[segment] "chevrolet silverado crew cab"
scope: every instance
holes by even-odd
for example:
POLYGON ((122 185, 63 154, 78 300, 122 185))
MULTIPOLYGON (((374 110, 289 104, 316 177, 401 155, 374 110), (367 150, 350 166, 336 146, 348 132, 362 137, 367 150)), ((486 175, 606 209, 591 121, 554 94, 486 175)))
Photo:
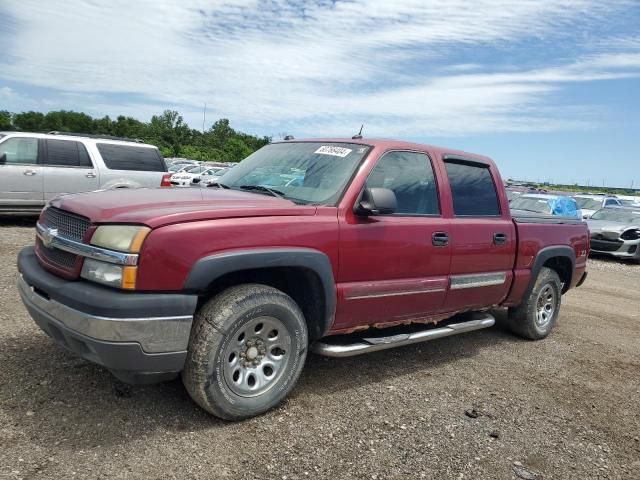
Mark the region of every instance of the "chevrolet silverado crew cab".
POLYGON ((101 189, 170 186, 168 172, 163 158, 156 146, 114 137, 51 133, 46 134, 15 132, 0 132, 0 213, 39 213, 47 201, 61 194, 83 192, 101 189))
POLYGON ((224 419, 239 419, 263 413, 283 400, 295 385, 309 351, 335 357, 355 355, 493 326, 492 308, 508 308, 508 328, 529 340, 546 338, 558 320, 562 294, 584 282, 589 244, 588 229, 583 220, 540 215, 512 218, 499 172, 489 158, 449 149, 396 141, 357 139, 290 140, 267 145, 244 160, 209 188, 112 190, 63 196, 52 200, 38 219, 35 245, 19 252, 19 294, 35 322, 59 345, 112 371, 120 379, 134 383, 181 377, 193 400, 207 411, 224 419))

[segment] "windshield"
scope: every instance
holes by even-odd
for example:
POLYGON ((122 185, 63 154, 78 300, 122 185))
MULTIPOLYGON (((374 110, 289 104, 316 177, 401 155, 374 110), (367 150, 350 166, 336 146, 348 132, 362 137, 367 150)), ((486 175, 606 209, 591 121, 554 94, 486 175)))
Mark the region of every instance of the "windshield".
POLYGON ((622 205, 627 206, 636 206, 640 205, 640 196, 637 200, 625 199, 624 200, 622 199, 619 200, 622 205))
POLYGON ((549 200, 542 198, 536 198, 520 196, 520 197, 513 199, 510 203, 510 209, 524 210, 539 213, 551 213, 551 208, 549 204, 549 200))
POLYGON ((598 198, 598 199, 589 198, 585 197, 573 197, 576 202, 581 209, 593 210, 597 210, 601 208, 603 203, 603 199, 598 198))
MULTIPOLYGON (((297 142, 268 144, 248 157, 220 178, 220 184, 233 189, 248 189, 247 187, 265 187, 296 203, 333 204, 337 202, 358 165, 371 147, 356 144, 342 143, 297 142)), ((253 189, 255 193, 265 194, 265 188, 253 189)))
POLYGON ((627 224, 640 224, 640 210, 629 210, 610 208, 612 209, 602 209, 596 212, 592 215, 591 219, 596 220, 603 220, 617 222, 627 224))
POLYGON ((199 166, 195 166, 186 169, 185 172, 193 174, 198 174, 203 172, 206 168, 206 167, 199 166))

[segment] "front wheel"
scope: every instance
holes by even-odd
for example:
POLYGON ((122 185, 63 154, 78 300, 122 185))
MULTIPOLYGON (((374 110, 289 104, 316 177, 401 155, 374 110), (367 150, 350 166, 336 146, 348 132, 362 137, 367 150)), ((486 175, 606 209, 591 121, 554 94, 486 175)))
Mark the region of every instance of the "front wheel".
POLYGON ((544 266, 540 271, 533 288, 528 297, 524 299, 522 304, 517 307, 509 309, 508 318, 508 326, 514 333, 527 339, 536 340, 544 338, 549 335, 556 323, 560 311, 562 290, 561 280, 555 271, 544 266))
POLYGON ((305 319, 299 307, 289 296, 274 288, 256 284, 247 284, 229 288, 203 305, 196 314, 190 338, 186 363, 182 376, 184 385, 195 402, 208 412, 227 420, 237 420, 261 414, 279 404, 293 388, 303 367, 307 351, 307 331, 305 319))

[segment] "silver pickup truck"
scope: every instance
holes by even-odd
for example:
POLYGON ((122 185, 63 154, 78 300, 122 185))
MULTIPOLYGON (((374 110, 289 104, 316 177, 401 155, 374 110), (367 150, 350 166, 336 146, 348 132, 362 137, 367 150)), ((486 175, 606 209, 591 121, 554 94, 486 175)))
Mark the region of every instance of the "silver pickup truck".
POLYGON ((158 149, 154 146, 133 141, 117 140, 112 137, 49 133, 45 134, 14 132, 0 132, 0 213, 38 213, 47 201, 61 194, 115 188, 128 188, 170 186, 166 164, 158 149))

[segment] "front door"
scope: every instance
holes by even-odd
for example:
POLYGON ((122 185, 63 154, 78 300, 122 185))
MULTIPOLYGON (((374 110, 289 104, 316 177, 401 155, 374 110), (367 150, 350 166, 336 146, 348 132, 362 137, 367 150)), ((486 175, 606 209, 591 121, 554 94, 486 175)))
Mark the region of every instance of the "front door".
POLYGON ((429 157, 424 153, 408 151, 392 151, 381 157, 367 180, 366 186, 388 188, 395 192, 398 207, 394 214, 359 217, 349 211, 340 223, 340 268, 338 278, 338 303, 334 328, 344 330, 374 323, 387 323, 428 317, 442 310, 446 294, 450 259, 450 248, 444 238, 448 233, 449 221, 442 218, 433 168, 429 157))
POLYGON ((43 190, 43 181, 42 168, 39 162, 40 143, 37 138, 23 137, 9 137, 0 143, 0 207, 17 208, 41 207, 44 203, 43 190))

